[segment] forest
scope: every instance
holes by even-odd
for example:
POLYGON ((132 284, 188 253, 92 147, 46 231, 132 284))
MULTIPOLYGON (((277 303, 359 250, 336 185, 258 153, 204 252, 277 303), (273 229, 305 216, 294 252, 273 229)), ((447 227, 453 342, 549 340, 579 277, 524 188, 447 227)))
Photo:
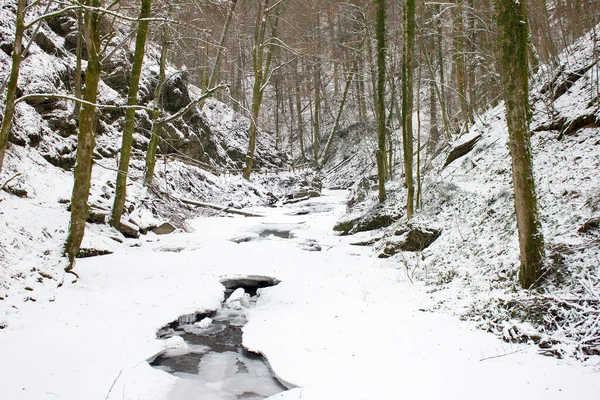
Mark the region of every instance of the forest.
POLYGON ((0 386, 9 399, 82 398, 121 399, 373 399, 401 395, 417 398, 596 398, 600 393, 600 28, 599 0, 399 0, 0 0, 0 359, 0 386), (515 383, 498 392, 498 379, 515 383))

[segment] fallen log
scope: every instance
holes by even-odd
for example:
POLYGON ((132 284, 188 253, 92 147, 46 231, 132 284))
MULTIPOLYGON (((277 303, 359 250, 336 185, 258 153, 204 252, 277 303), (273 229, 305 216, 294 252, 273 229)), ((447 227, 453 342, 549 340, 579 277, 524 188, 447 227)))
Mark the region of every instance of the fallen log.
POLYGON ((469 153, 474 148, 478 141, 482 138, 482 134, 480 134, 465 142, 455 146, 450 152, 447 157, 446 161, 441 169, 444 169, 454 161, 459 158, 469 153))
POLYGON ((247 217, 263 217, 263 215, 257 214, 252 213, 230 208, 231 207, 224 207, 217 205, 209 203, 200 202, 183 198, 178 199, 183 203, 201 207, 210 208, 218 211, 232 214, 241 215, 247 217))

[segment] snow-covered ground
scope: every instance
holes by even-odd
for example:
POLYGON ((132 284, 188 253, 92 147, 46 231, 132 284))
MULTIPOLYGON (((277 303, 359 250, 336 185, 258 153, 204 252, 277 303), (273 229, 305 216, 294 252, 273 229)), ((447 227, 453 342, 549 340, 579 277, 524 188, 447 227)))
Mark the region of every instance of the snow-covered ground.
POLYGON ((330 228, 343 213, 346 191, 333 191, 318 199, 278 208, 254 208, 263 218, 225 217, 198 218, 189 222, 197 231, 160 237, 148 234, 142 246, 129 248, 111 255, 78 260, 76 268, 81 278, 74 284, 67 281, 46 300, 23 302, 16 311, 8 314, 6 328, 0 331, 0 386, 2 399, 168 399, 178 378, 152 367, 145 361, 169 346, 181 346, 181 339, 157 340, 156 330, 184 314, 218 308, 225 290, 218 280, 225 276, 253 274, 268 275, 281 280, 281 284, 263 290, 256 306, 248 311, 248 322, 244 329, 244 346, 265 355, 279 378, 298 387, 279 394, 274 399, 365 399, 388 398, 445 399, 594 399, 600 397, 599 371, 579 363, 540 356, 533 345, 506 343, 449 314, 425 312, 434 302, 424 285, 411 283, 396 261, 373 258, 370 248, 349 245, 358 238, 335 236, 330 228), (292 230, 292 239, 261 235, 264 230, 292 230), (311 211, 299 216, 297 211, 311 211))

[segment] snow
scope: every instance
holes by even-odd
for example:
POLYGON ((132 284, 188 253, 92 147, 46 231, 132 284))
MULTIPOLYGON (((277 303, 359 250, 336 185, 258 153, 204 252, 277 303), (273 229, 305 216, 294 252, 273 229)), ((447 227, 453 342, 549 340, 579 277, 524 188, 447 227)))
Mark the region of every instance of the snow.
MULTIPOLYGON (((598 82, 589 33, 558 59, 564 67, 556 80, 560 83, 572 73, 591 66, 567 91, 548 106, 540 88, 554 78, 543 67, 533 88, 534 115, 532 144, 541 217, 550 255, 561 261, 552 264, 567 282, 552 282, 538 294, 517 289, 518 252, 503 109, 499 106, 480 118, 470 132, 485 134, 472 152, 441 171, 444 153, 425 174, 424 206, 413 222, 442 228, 442 236, 423 252, 399 254, 387 260, 374 258, 381 249, 349 245, 386 234, 380 231, 345 237, 335 236, 330 228, 344 213, 346 192, 330 191, 323 197, 279 208, 258 207, 269 192, 289 194, 299 178, 287 176, 256 176, 250 184, 238 176, 217 176, 177 161, 162 162, 155 176, 156 191, 234 207, 245 207, 265 217, 249 218, 226 216, 199 218, 182 223, 175 233, 163 236, 151 234, 129 240, 105 225, 88 225, 83 246, 113 252, 111 255, 77 260, 78 281, 65 274, 62 254, 69 218, 64 200, 71 198, 72 174, 48 165, 41 155, 69 154, 75 149, 75 138, 60 138, 30 104, 18 104, 15 132, 22 141, 42 135, 39 149, 10 145, 0 183, 20 172, 12 183, 28 192, 24 200, 0 190, 0 394, 6 399, 170 399, 193 394, 205 399, 209 394, 198 392, 200 386, 148 365, 157 356, 208 352, 204 347, 185 344, 179 337, 157 340, 157 331, 179 317, 189 323, 187 330, 209 330, 215 326, 209 317, 193 325, 190 315, 220 308, 225 294, 220 278, 252 274, 272 276, 282 283, 262 290, 256 306, 248 311, 243 340, 248 349, 265 354, 274 373, 293 390, 274 395, 273 399, 363 399, 404 397, 421 399, 538 398, 551 399, 598 398, 600 357, 579 354, 581 339, 597 340, 598 261, 600 257, 597 238, 577 233, 582 224, 598 216, 600 187, 599 128, 592 126, 558 140, 548 118, 572 120, 585 113, 599 115, 592 101, 598 82), (535 301, 549 299, 565 306, 549 329, 522 321, 522 312, 538 311, 535 301), (542 357, 533 337, 559 343, 560 355, 576 355, 580 360, 542 357), (577 308, 570 301, 588 297, 597 305, 577 308)), ((345 188, 373 171, 373 141, 359 124, 344 134, 357 155, 344 158, 344 146, 333 155, 326 184, 345 188)), ((217 156, 245 152, 248 122, 218 101, 208 100, 202 112, 213 132, 218 133, 217 156)), ((146 228, 165 220, 153 209, 168 196, 155 196, 141 186, 142 160, 132 160, 128 205, 136 205, 128 219, 146 228)), ((64 91, 60 78, 66 66, 34 45, 22 68, 27 90, 45 88, 48 78, 58 82, 52 91, 64 91)), ((94 167, 91 203, 110 208, 115 159, 105 158, 94 167)), ((220 381, 237 361, 234 354, 212 355, 203 364, 203 389, 220 381)), ((273 135, 261 134, 257 152, 265 157, 261 164, 273 167, 282 161, 273 151, 273 135)), ((390 209, 402 209, 404 192, 399 181, 388 185, 390 209)), ((99 136, 99 148, 113 148, 118 126, 101 121, 107 134, 99 136)), ((157 209, 173 208, 170 217, 183 221, 193 213, 175 201, 157 209)), ((123 103, 119 93, 101 82, 100 99, 107 103, 123 103)), ((244 308, 248 297, 238 289, 225 311, 232 313, 244 308)), ((0 69, 6 74, 9 58, 0 51, 0 69)), ((361 212, 375 203, 373 196, 352 211, 361 212)), ((239 168, 228 158, 220 167, 239 168)), ((223 396, 223 387, 213 387, 212 395, 223 396)), ((59 102, 64 114, 73 106, 59 102)), ((155 59, 145 71, 157 71, 155 59)), ((257 376, 265 376, 264 368, 256 366, 257 376)))
MULTIPOLYGON (((333 191, 307 202, 279 208, 256 208, 265 218, 221 217, 200 218, 189 221, 195 233, 176 233, 106 256, 78 260, 76 268, 81 278, 73 285, 68 279, 49 301, 21 302, 16 312, 7 314, 7 327, 0 331, 0 376, 3 398, 16 399, 172 399, 199 386, 150 367, 146 361, 165 349, 175 353, 187 351, 179 339, 160 340, 155 336, 158 329, 182 315, 218 309, 225 290, 218 280, 224 276, 265 275, 282 280, 279 285, 261 290, 256 307, 249 309, 243 339, 246 348, 264 354, 280 380, 298 388, 275 395, 273 399, 361 399, 403 397, 424 399, 533 398, 557 399, 596 398, 600 395, 598 372, 581 364, 539 356, 534 347, 526 344, 508 344, 449 314, 423 311, 435 302, 422 284, 411 284, 397 262, 370 257, 370 249, 348 245, 356 238, 335 236, 330 227, 343 214, 346 192, 333 191), (303 225, 291 239, 275 238, 236 243, 229 239, 254 233, 270 224, 303 225), (310 238, 324 247, 322 251, 304 251, 300 245, 310 238), (183 248, 180 252, 155 251, 164 245, 183 248), (304 215, 287 215, 306 208, 322 211, 304 215)), ((235 355, 213 355, 201 365, 206 381, 234 362, 235 355)), ((234 301, 246 298, 238 289, 234 301)))

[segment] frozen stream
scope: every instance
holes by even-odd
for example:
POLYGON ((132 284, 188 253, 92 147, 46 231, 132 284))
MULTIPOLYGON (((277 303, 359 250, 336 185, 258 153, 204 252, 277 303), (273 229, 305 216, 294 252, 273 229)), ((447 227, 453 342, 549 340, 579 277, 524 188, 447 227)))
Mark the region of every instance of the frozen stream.
POLYGON ((260 400, 288 389, 276 379, 262 355, 247 351, 242 345, 242 328, 247 322, 246 311, 255 305, 260 292, 264 288, 278 282, 260 277, 249 277, 244 280, 232 280, 224 283, 227 289, 227 298, 218 310, 208 313, 181 317, 166 327, 160 330, 158 335, 162 338, 181 337, 185 341, 181 347, 167 350, 150 362, 152 366, 170 373, 180 378, 167 398, 171 400, 222 400, 239 399, 260 400))
POLYGON ((397 259, 378 259, 371 248, 350 245, 368 236, 335 236, 331 228, 345 211, 345 192, 325 191, 325 196, 279 208, 254 208, 263 218, 223 217, 199 218, 189 222, 196 232, 144 237, 136 247, 125 247, 111 255, 79 260, 75 268, 81 277, 75 285, 66 280, 62 286, 30 284, 37 302, 22 302, 5 317, 6 327, 0 330, 0 399, 16 400, 142 400, 263 398, 273 393, 268 400, 360 400, 405 398, 423 400, 530 399, 563 400, 600 398, 600 373, 573 362, 539 356, 536 346, 507 343, 438 308, 440 298, 452 307, 466 292, 437 291, 406 279, 405 268, 397 259), (263 290, 255 301, 222 307, 229 295, 223 284, 227 278, 256 275, 277 278, 281 283, 263 290), (207 342, 198 333, 228 328, 236 344, 207 342), (241 346, 252 353, 263 354, 279 379, 296 387, 284 391, 273 380, 267 366, 238 347, 241 333, 241 346), (183 314, 195 316, 176 321, 165 339, 157 338, 157 331, 183 314), (161 371, 145 360, 162 353, 161 371), (229 381, 234 376, 254 375, 251 381, 229 381), (183 354, 180 366, 173 360, 183 354))

